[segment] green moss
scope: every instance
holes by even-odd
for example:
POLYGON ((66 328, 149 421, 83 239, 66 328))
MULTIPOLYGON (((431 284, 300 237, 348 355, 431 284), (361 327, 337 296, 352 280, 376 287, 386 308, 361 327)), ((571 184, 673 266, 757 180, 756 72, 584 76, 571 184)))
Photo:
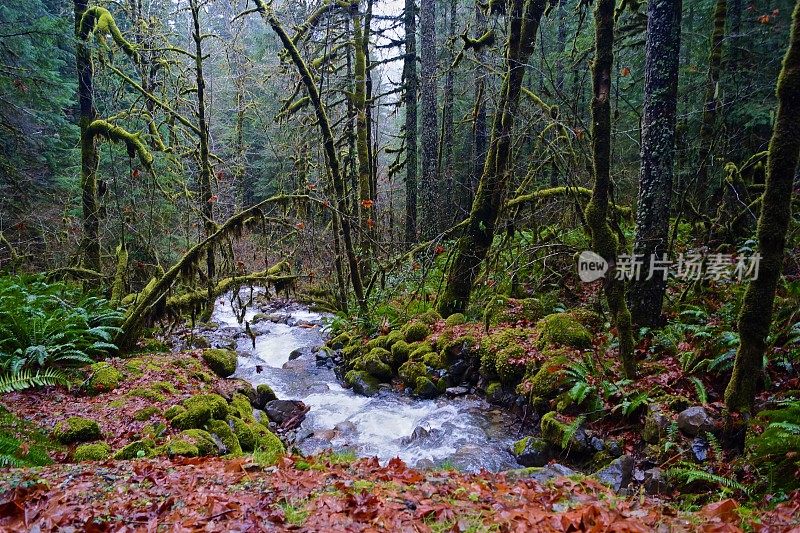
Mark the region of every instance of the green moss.
POLYGON ((501 400, 504 394, 503 388, 501 382, 493 381, 488 384, 485 391, 486 398, 491 402, 497 402, 501 400))
POLYGON ((352 342, 352 338, 349 333, 343 332, 329 340, 327 344, 330 348, 335 349, 341 349, 343 348, 352 342))
POLYGON ((238 439, 229 425, 228 422, 220 420, 210 420, 207 425, 207 430, 210 434, 215 435, 221 440, 225 450, 225 454, 232 455, 239 455, 242 453, 242 449, 238 439))
POLYGON ((134 420, 141 421, 146 421, 150 419, 158 413, 159 409, 153 406, 149 406, 136 411, 133 415, 134 420))
POLYGON ((437 311, 433 310, 429 310, 417 316, 416 319, 421 322, 428 325, 433 325, 443 318, 437 311))
POLYGON ((91 365, 91 376, 88 383, 88 389, 90 393, 96 394, 111 391, 117 388, 123 379, 124 375, 107 362, 101 362, 91 365))
POLYGON ((784 408, 759 412, 754 419, 754 425, 765 428, 760 434, 753 430, 749 431, 745 449, 747 461, 764 469, 771 484, 787 492, 800 488, 800 480, 794 475, 800 467, 800 463, 796 454, 800 447, 800 434, 797 430, 800 426, 800 402, 793 402, 784 408))
POLYGON ((252 452, 255 448, 257 443, 256 436, 251 428, 251 425, 256 423, 254 418, 249 424, 240 419, 232 416, 227 419, 229 426, 232 426, 232 430, 240 444, 241 448, 244 452, 252 452))
POLYGON ((202 351, 202 357, 211 370, 215 372, 219 376, 225 378, 230 376, 235 372, 237 365, 237 355, 234 351, 222 349, 207 349, 202 351))
POLYGON ((577 437, 577 431, 571 428, 571 424, 561 420, 555 411, 551 411, 542 416, 540 423, 541 434, 542 438, 552 446, 566 450, 576 452, 580 452, 585 451, 586 446, 584 442, 579 441, 577 437))
POLYGON ((63 444, 67 444, 79 442, 86 442, 100 439, 102 435, 99 425, 95 421, 81 417, 71 417, 58 423, 53 431, 53 437, 63 444))
POLYGON ((128 460, 148 457, 152 456, 155 444, 151 439, 143 439, 132 442, 121 449, 114 454, 114 459, 121 460, 128 460))
POLYGON ((569 310, 568 314, 574 318, 578 322, 582 325, 591 330, 596 330, 603 327, 605 320, 603 316, 599 313, 585 308, 577 308, 569 310))
POLYGON ((417 346, 412 349, 409 355, 409 359, 413 361, 421 361, 425 355, 434 351, 434 350, 430 342, 425 341, 417 344, 417 346))
POLYGON ((162 402, 166 400, 166 398, 164 394, 158 391, 154 390, 150 388, 140 387, 132 389, 126 394, 131 397, 139 397, 155 402, 162 402))
POLYGON ((533 322, 543 317, 546 312, 545 307, 540 300, 533 298, 520 299, 504 298, 497 298, 488 304, 484 312, 484 322, 487 327, 491 327, 506 323, 513 323, 522 320, 533 322))
POLYGON ((567 313, 556 313, 547 316, 537 324, 537 328, 540 332, 539 343, 539 347, 543 348, 549 345, 566 346, 578 348, 590 348, 592 344, 592 336, 590 332, 571 315, 567 313))
POLYGON ((367 342, 364 346, 365 350, 370 351, 377 348, 385 349, 387 345, 387 336, 379 336, 367 342))
POLYGON ((393 374, 390 366, 385 361, 392 361, 392 357, 390 352, 382 348, 375 348, 362 358, 362 367, 358 370, 363 370, 367 372, 378 379, 386 381, 390 380, 393 374))
POLYGON ((147 338, 139 341, 136 352, 149 353, 166 353, 170 352, 170 348, 164 341, 153 338, 147 338))
POLYGON ((230 404, 229 409, 230 414, 246 422, 254 422, 255 420, 253 413, 253 407, 246 396, 238 392, 233 394, 230 404))
POLYGON ((189 429, 181 432, 178 437, 194 445, 198 450, 200 456, 212 455, 217 454, 218 448, 212 436, 207 431, 200 429, 189 429))
POLYGON ((472 350, 478 344, 475 338, 471 336, 460 336, 444 344, 440 352, 443 362, 449 364, 454 362, 463 354, 472 350))
POLYGON ((495 367, 497 374, 502 382, 506 384, 514 384, 518 383, 525 373, 525 365, 526 353, 525 349, 520 346, 509 346, 497 352, 495 359, 495 367))
POLYGON ((449 327, 465 324, 466 322, 466 316, 462 313, 454 313, 448 317, 445 321, 445 325, 449 327))
POLYGON ((108 459, 111 453, 111 447, 105 442, 97 442, 99 443, 82 444, 75 449, 73 456, 74 462, 93 461, 99 461, 108 459))
POLYGON ((228 406, 224 398, 216 394, 202 394, 184 400, 183 405, 186 411, 180 413, 171 419, 171 424, 178 429, 192 429, 203 428, 207 422, 213 418, 220 419, 226 418, 228 414, 228 406))
POLYGON ((423 363, 427 366, 436 369, 440 369, 444 367, 440 354, 432 352, 427 354, 423 357, 423 363))
POLYGON ((385 348, 390 350, 398 342, 403 341, 404 337, 403 333, 398 330, 392 330, 386 337, 385 348))
POLYGON ((378 392, 379 388, 379 381, 366 371, 352 370, 345 374, 344 381, 349 386, 358 394, 366 396, 372 396, 378 392))
POLYGON ((155 381, 150 384, 150 388, 157 391, 166 393, 174 395, 178 393, 177 389, 172 383, 165 381, 155 381))
POLYGON ((430 333, 430 329, 428 325, 422 322, 416 321, 412 321, 406 325, 403 331, 406 342, 415 342, 424 340, 430 333))
POLYGON ((414 390, 414 394, 420 398, 429 399, 436 397, 438 395, 439 391, 435 384, 426 376, 421 376, 416 379, 414 390))
POLYGON ((517 392, 532 398, 553 398, 566 383, 566 367, 568 360, 566 356, 554 354, 551 358, 544 362, 535 374, 527 376, 517 388, 517 392))
POLYGON ((171 420, 180 414, 186 412, 186 408, 180 405, 173 405, 164 412, 164 416, 167 420, 171 420))
POLYGON ((254 458, 260 465, 271 465, 276 463, 280 457, 284 455, 286 451, 282 443, 278 437, 262 424, 256 423, 250 427, 256 436, 257 441, 256 448, 254 452, 254 458))
POLYGON ((397 368, 408 360, 410 355, 410 345, 402 339, 392 345, 391 352, 391 365, 393 368, 397 368))
POLYGON ((179 439, 173 439, 167 443, 164 449, 166 453, 169 457, 183 456, 184 457, 197 457, 201 455, 198 447, 187 440, 179 439))
POLYGON ((265 384, 261 384, 256 387, 256 393, 258 401, 258 405, 262 407, 270 401, 277 399, 277 396, 269 385, 265 384))
POLYGON ((427 376, 427 368, 423 362, 408 361, 399 367, 398 373, 400 378, 406 386, 411 387, 416 386, 417 378, 427 376))

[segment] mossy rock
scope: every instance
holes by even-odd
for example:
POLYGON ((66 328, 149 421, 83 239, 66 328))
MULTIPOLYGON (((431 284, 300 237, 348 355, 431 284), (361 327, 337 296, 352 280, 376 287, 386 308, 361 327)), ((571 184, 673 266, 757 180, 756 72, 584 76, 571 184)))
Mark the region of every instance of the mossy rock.
POLYGON ((246 422, 254 422, 255 420, 253 413, 253 408, 247 397, 240 393, 234 393, 231 400, 228 410, 231 415, 240 419, 246 422))
POLYGON ((586 452, 588 448, 582 427, 572 428, 572 423, 562 420, 557 412, 551 411, 542 416, 540 423, 541 435, 546 442, 555 448, 579 454, 586 452))
POLYGON ((327 344, 330 348, 335 350, 339 350, 343 348, 352 342, 352 338, 349 333, 343 332, 328 341, 327 344))
POLYGON ((605 320, 603 316, 599 313, 586 308, 577 308, 569 310, 568 314, 574 318, 578 322, 585 327, 591 330, 598 330, 604 326, 605 320))
POLYGON ((386 335, 385 348, 389 350, 398 342, 404 340, 404 336, 402 332, 398 330, 393 330, 386 335))
POLYGON ((431 343, 427 341, 423 342, 419 342, 410 352, 409 356, 409 360, 418 362, 422 360, 425 355, 434 351, 433 347, 431 343))
POLYGON ((79 445, 74 451, 73 458, 75 462, 92 461, 100 461, 108 459, 111 453, 111 448, 109 444, 105 442, 98 442, 96 443, 92 443, 79 445))
POLYGON ((231 416, 227 420, 238 440, 243 452, 252 452, 257 444, 256 437, 251 428, 251 425, 256 423, 254 419, 249 424, 241 419, 231 416))
POLYGON ((462 313, 455 313, 445 318, 445 325, 449 327, 457 326, 458 325, 462 325, 466 323, 466 316, 462 313))
POLYGON ((579 322, 574 317, 568 313, 557 313, 546 316, 537 325, 540 335, 538 343, 539 347, 543 349, 548 346, 565 346, 577 348, 590 348, 592 345, 592 334, 579 322))
POLYGON ((154 402, 162 402, 166 400, 166 397, 163 393, 148 387, 137 387, 131 390, 126 394, 130 397, 139 397, 154 402))
POLYGON ((374 396, 379 390, 379 381, 366 371, 352 370, 345 374, 344 382, 352 388, 355 393, 365 396, 374 396))
POLYGON ((170 348, 164 341, 153 338, 146 338, 140 340, 137 344, 136 352, 145 353, 165 353, 170 352, 170 348))
POLYGON ((259 384, 256 388, 256 404, 255 406, 261 409, 269 402, 277 399, 277 396, 273 390, 269 385, 265 384, 259 384))
POLYGON ((517 388, 517 393, 532 398, 536 397, 545 399, 554 398, 566 384, 567 379, 566 368, 569 361, 568 357, 560 352, 555 352, 534 374, 526 376, 517 388))
POLYGON ((183 405, 186 410, 173 417, 171 421, 171 425, 176 428, 181 430, 203 428, 207 422, 213 418, 220 419, 226 418, 228 414, 228 407, 227 403, 222 396, 215 394, 200 394, 184 400, 183 405))
POLYGON ((502 384, 498 381, 493 381, 488 384, 485 391, 486 399, 491 403, 501 403, 506 394, 502 384))
POLYGON ((93 394, 97 394, 111 391, 117 388, 124 378, 123 374, 107 362, 99 362, 90 366, 91 374, 87 387, 88 391, 93 394))
POLYGON ((102 434, 98 424, 94 420, 76 416, 67 419, 58 423, 55 427, 52 435, 54 439, 63 444, 67 444, 83 442, 88 442, 100 439, 102 434))
POLYGON ((433 352, 426 354, 423 358, 423 362, 425 365, 434 369, 441 369, 445 367, 441 358, 440 354, 433 352))
POLYGON ((359 343, 355 343, 347 346, 342 350, 342 356, 345 362, 350 362, 359 357, 363 352, 363 346, 359 343))
POLYGON ((387 345, 387 336, 383 335, 370 340, 364 345, 364 349, 368 352, 376 348, 386 349, 387 345))
POLYGON ((497 352, 495 360, 495 368, 501 382, 507 384, 516 384, 521 380, 525 373, 526 367, 526 352, 524 348, 520 346, 509 346, 497 352))
POLYGON ((433 310, 429 310, 417 316, 415 319, 425 324, 430 326, 435 324, 442 319, 441 315, 437 311, 433 310))
POLYGON ((119 460, 128 460, 149 457, 153 455, 155 443, 150 439, 143 439, 132 442, 116 452, 114 455, 114 459, 119 460))
POLYGON ((472 336, 461 336, 442 344, 440 352, 444 363, 451 364, 472 350, 477 344, 476 339, 472 336))
POLYGON ((389 381, 393 374, 392 369, 386 361, 392 361, 392 353, 382 348, 374 348, 362 360, 362 369, 374 377, 384 381, 389 381))
POLYGON ((410 346, 405 340, 400 340, 392 345, 391 352, 391 364, 392 368, 397 368, 408 360, 410 355, 410 346))
POLYGON ((194 444, 186 440, 180 439, 173 439, 168 442, 164 448, 164 452, 170 457, 175 457, 179 456, 186 457, 196 457, 200 456, 199 448, 194 444))
POLYGON ((539 300, 535 298, 516 299, 501 297, 495 299, 486 306, 484 313, 484 322, 486 326, 492 327, 505 323, 511 323, 523 320, 534 322, 545 316, 546 312, 544 304, 539 300))
POLYGON ((425 323, 418 321, 412 321, 406 325, 403 331, 405 341, 410 343, 424 340, 430 333, 430 327, 425 323))
POLYGON ((223 454, 232 455, 239 455, 242 453, 242 449, 238 439, 229 425, 227 421, 219 420, 210 420, 206 427, 207 431, 212 435, 216 435, 221 441, 224 447, 223 454))
POLYGON ((800 480, 795 475, 800 467, 797 452, 800 448, 800 434, 796 429, 800 424, 800 402, 794 402, 781 409, 768 410, 759 412, 753 420, 754 425, 765 428, 759 435, 754 431, 748 431, 745 449, 748 462, 763 467, 768 471, 770 482, 776 487, 788 492, 800 488, 800 480))
POLYGON ((550 456, 550 448, 546 440, 538 437, 531 436, 527 436, 515 442, 511 451, 518 463, 527 467, 543 467, 548 463, 550 456))
POLYGON ((256 447, 254 451, 254 456, 261 465, 271 465, 276 463, 286 452, 284 445, 278 437, 262 424, 256 423, 250 426, 256 438, 256 447))
POLYGON ((427 376, 421 376, 416 379, 414 390, 415 395, 423 399, 431 399, 436 397, 439 393, 437 386, 427 376))
POLYGON ((155 381, 150 384, 150 388, 157 391, 174 395, 178 393, 178 391, 174 384, 167 381, 155 381))
POLYGON ((219 449, 211 434, 202 429, 190 429, 181 432, 178 436, 178 438, 182 439, 197 447, 200 456, 212 455, 216 455, 219 449))
POLYGON ((159 413, 159 409, 153 406, 149 406, 136 411, 133 415, 134 420, 141 421, 145 421, 149 420, 154 416, 159 413))
POLYGON ((398 374, 400 378, 407 387, 415 387, 418 378, 427 376, 427 368, 423 362, 408 361, 399 367, 398 374))
POLYGON ((186 408, 180 405, 173 405, 164 412, 164 416, 167 420, 171 420, 180 414, 186 412, 186 408))
POLYGON ((221 349, 207 349, 202 351, 202 357, 210 369, 219 376, 225 378, 229 377, 235 372, 237 365, 237 353, 231 350, 221 349))

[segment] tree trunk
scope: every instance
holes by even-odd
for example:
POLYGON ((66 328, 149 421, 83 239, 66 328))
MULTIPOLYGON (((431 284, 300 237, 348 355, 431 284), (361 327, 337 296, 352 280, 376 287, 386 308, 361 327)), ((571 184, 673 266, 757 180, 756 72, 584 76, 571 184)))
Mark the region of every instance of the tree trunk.
POLYGON ((525 66, 533 51, 540 20, 545 8, 545 0, 512 0, 508 6, 509 31, 506 46, 505 71, 498 104, 494 117, 491 141, 484 169, 472 207, 465 234, 459 239, 447 277, 446 286, 439 303, 439 311, 444 316, 463 311, 467 306, 474 281, 494 237, 498 215, 506 194, 513 163, 512 153, 513 129, 525 72, 525 66))
MULTIPOLYGON (((473 163, 473 176, 463 193, 465 197, 465 212, 472 205, 473 197, 484 168, 488 145, 486 100, 487 79, 488 71, 482 64, 487 58, 483 47, 479 47, 476 51, 476 64, 474 72, 475 77, 474 130, 473 163)), ((476 2, 475 10, 477 35, 482 37, 488 29, 486 16, 481 8, 480 3, 476 2)))
POLYGON ((421 60, 421 102, 422 124, 421 138, 422 144, 421 176, 422 212, 422 234, 425 240, 430 240, 437 234, 438 226, 437 222, 439 210, 437 190, 438 127, 437 106, 437 66, 436 43, 436 0, 420 0, 421 60))
POLYGON ((405 122, 406 178, 405 182, 406 194, 405 243, 415 243, 417 239, 417 139, 417 94, 416 45, 416 7, 415 0, 406 0, 404 16, 405 40, 405 50, 403 78, 404 82, 405 122))
POLYGON ((79 123, 81 134, 81 180, 83 223, 82 254, 84 266, 90 270, 101 271, 98 214, 99 216, 99 202, 97 192, 96 174, 98 159, 94 137, 87 134, 88 127, 96 117, 93 98, 93 68, 89 46, 80 34, 80 25, 81 19, 88 6, 88 0, 74 0, 76 48, 76 67, 78 78, 79 123))
POLYGON ((370 125, 368 120, 367 107, 367 53, 365 47, 365 43, 369 29, 362 26, 362 17, 358 12, 359 4, 352 5, 354 65, 354 111, 356 115, 356 149, 358 165, 358 199, 359 227, 361 239, 362 257, 370 248, 370 237, 372 233, 374 205, 374 199, 372 195, 372 183, 369 138, 370 125))
MULTIPOLYGON (((455 221, 453 212, 446 206, 451 206, 453 202, 453 193, 454 187, 453 183, 454 127, 454 68, 448 68, 445 78, 443 101, 441 154, 439 160, 441 177, 443 181, 443 197, 439 199, 441 207, 436 210, 442 214, 438 227, 445 228, 450 227, 455 221)), ((456 0, 450 0, 448 36, 455 37, 456 27, 455 23, 456 11, 456 0)))
POLYGON ((717 0, 714 9, 708 71, 704 101, 704 109, 699 137, 700 144, 694 196, 699 214, 707 215, 709 211, 709 205, 712 193, 715 188, 709 179, 710 169, 713 165, 713 157, 715 133, 717 121, 719 83, 722 63, 722 47, 725 34, 725 29, 727 6, 726 0, 717 0))
POLYGON ((569 0, 559 0, 557 12, 558 18, 558 23, 556 45, 557 58, 556 65, 556 89, 560 96, 563 91, 564 85, 564 70, 563 57, 566 47, 566 35, 567 31, 566 24, 566 4, 569 0))
POLYGON ((733 412, 747 412, 753 409, 757 384, 762 372, 762 363, 772 319, 775 292, 782 270, 786 236, 791 216, 792 187, 800 153, 800 66, 800 1, 794 8, 789 47, 784 58, 777 85, 778 110, 769 147, 766 182, 757 232, 760 260, 758 275, 749 285, 745 294, 738 321, 740 345, 736 355, 733 373, 725 392, 725 399, 728 409, 733 412))
POLYGON ((628 295, 633 320, 636 325, 655 327, 659 322, 666 285, 666 281, 660 273, 650 271, 650 258, 666 255, 668 246, 669 219, 673 177, 681 17, 682 1, 677 0, 673 2, 648 2, 648 16, 646 50, 644 112, 642 129, 641 162, 637 208, 637 223, 634 244, 634 254, 641 255, 645 263, 641 278, 632 282, 628 295))
POLYGON ((593 250, 602 257, 612 266, 606 276, 605 291, 611 317, 619 338, 619 350, 625 376, 633 379, 636 369, 633 354, 633 342, 631 316, 626 304, 624 281, 615 279, 614 270, 619 243, 608 222, 608 214, 611 190, 610 166, 611 148, 611 83, 614 37, 614 0, 595 0, 595 55, 592 71, 593 100, 591 105, 592 121, 592 144, 594 175, 594 186, 591 199, 585 210, 585 216, 591 237, 593 250))

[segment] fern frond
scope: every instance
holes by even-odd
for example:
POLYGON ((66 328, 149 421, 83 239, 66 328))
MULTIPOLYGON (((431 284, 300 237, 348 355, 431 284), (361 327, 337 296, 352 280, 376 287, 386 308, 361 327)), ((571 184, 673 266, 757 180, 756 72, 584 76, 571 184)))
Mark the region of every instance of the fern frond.
POLYGON ((0 376, 0 394, 28 389, 28 388, 61 385, 67 386, 69 382, 65 374, 59 370, 50 368, 36 371, 35 373, 30 370, 23 370, 17 373, 0 376))

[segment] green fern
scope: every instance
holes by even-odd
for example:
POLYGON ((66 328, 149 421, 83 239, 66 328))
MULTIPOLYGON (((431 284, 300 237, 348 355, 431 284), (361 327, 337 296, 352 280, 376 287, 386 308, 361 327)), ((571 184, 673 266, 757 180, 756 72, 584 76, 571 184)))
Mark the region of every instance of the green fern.
POLYGON ((580 427, 586 420, 586 416, 584 415, 579 416, 571 423, 565 428, 562 438, 561 447, 566 450, 570 442, 580 427))
POLYGON ((69 382, 66 375, 61 370, 50 368, 34 371, 28 370, 23 370, 17 373, 8 375, 0 376, 0 394, 4 394, 9 392, 25 390, 29 388, 60 385, 68 386, 69 382))
POLYGON ((52 461, 45 451, 36 446, 32 447, 23 454, 21 442, 17 439, 5 434, 0 434, 0 467, 13 467, 42 466, 52 463, 52 461))
POLYGON ((667 470, 666 475, 671 478, 687 484, 697 481, 704 481, 709 483, 713 483, 724 489, 738 491, 748 495, 750 494, 750 489, 736 480, 708 472, 700 469, 690 463, 682 462, 677 465, 667 470))
POLYGON ((693 384, 695 388, 700 403, 704 405, 708 403, 708 397, 706 389, 704 385, 700 379, 693 376, 688 378, 693 384))

